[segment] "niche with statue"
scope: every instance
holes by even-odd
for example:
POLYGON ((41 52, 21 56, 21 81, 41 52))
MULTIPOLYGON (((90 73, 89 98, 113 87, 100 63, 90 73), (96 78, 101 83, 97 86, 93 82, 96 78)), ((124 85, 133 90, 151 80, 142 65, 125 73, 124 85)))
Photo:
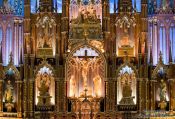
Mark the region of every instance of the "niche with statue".
POLYGON ((52 71, 48 68, 44 66, 44 67, 39 70, 36 76, 35 83, 36 81, 35 85, 36 83, 36 94, 35 92, 36 104, 38 106, 50 106, 54 104, 55 92, 54 93, 55 89, 54 91, 55 86, 54 79, 52 71))
POLYGON ((168 88, 168 81, 165 70, 163 67, 160 67, 160 68, 157 73, 156 80, 157 80, 156 91, 156 107, 158 110, 162 110, 166 111, 164 110, 169 110, 169 96, 168 91, 169 93, 168 88))
POLYGON ((4 82, 3 89, 3 94, 4 110, 2 111, 7 112, 16 112, 17 109, 14 107, 18 107, 16 105, 16 89, 15 91, 16 87, 15 80, 16 78, 14 70, 13 71, 10 67, 10 69, 6 71, 4 82))

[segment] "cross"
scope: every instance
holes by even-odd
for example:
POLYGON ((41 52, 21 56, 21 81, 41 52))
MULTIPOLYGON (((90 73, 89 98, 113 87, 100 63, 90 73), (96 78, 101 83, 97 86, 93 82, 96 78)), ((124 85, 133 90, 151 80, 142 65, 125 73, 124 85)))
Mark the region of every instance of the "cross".
POLYGON ((83 58, 87 61, 88 58, 94 58, 96 56, 88 56, 87 54, 87 50, 85 50, 84 54, 86 55, 82 56, 78 56, 78 58, 83 58))
POLYGON ((87 99, 87 91, 89 91, 85 88, 84 90, 85 94, 85 99, 87 99))

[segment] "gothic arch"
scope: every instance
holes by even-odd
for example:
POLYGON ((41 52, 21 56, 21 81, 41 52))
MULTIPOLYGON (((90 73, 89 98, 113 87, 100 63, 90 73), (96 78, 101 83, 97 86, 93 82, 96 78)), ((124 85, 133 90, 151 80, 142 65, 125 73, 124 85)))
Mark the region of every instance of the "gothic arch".
POLYGON ((115 79, 117 84, 117 88, 116 86, 117 92, 116 91, 117 98, 117 104, 122 105, 136 105, 137 103, 137 87, 138 73, 135 67, 127 61, 125 63, 120 66, 117 70, 116 75, 116 79, 115 79), (126 91, 127 93, 124 92, 126 91))
MULTIPOLYGON (((96 59, 92 59, 92 62, 88 65, 91 65, 90 67, 88 66, 88 68, 86 72, 88 72, 88 74, 84 74, 88 76, 86 77, 88 81, 87 86, 89 89, 89 94, 93 96, 98 95, 103 97, 104 95, 104 81, 106 78, 106 61, 104 55, 96 48, 88 44, 79 44, 78 46, 73 49, 71 49, 71 51, 68 55, 66 59, 65 70, 66 77, 65 75, 65 80, 68 81, 68 94, 71 98, 74 94, 74 96, 82 96, 83 92, 83 89, 85 84, 83 75, 84 73, 82 67, 84 66, 81 61, 81 58, 78 60, 79 58, 77 58, 76 60, 76 56, 73 54, 78 52, 75 52, 81 50, 81 48, 83 49, 82 51, 83 53, 86 48, 92 50, 96 53, 97 53, 97 61, 96 59), (96 82, 100 81, 101 85, 99 85, 99 87, 103 87, 101 91, 97 91, 96 88, 97 87, 96 82), (92 71, 94 72, 90 75, 89 76, 89 72, 93 72, 92 71), (98 63, 100 63, 99 65, 95 65, 98 63), (75 88, 76 85, 78 85, 79 86, 75 88), (72 89, 76 90, 74 91, 70 90, 72 89), (94 69, 92 68, 95 67, 94 69)), ((79 56, 81 57, 81 55, 77 54, 79 56)), ((94 56, 91 57, 96 57, 96 55, 94 56)), ((90 55, 94 55, 93 53, 90 55)), ((92 53, 88 51, 90 50, 87 51, 90 53, 92 53)), ((84 56, 83 54, 82 56, 84 56)))
POLYGON ((131 67, 131 68, 134 72, 136 76, 137 79, 138 75, 138 72, 135 66, 134 66, 130 63, 128 62, 123 63, 125 64, 119 65, 121 66, 117 69, 116 74, 116 76, 117 78, 120 72, 120 69, 121 71, 123 67, 124 68, 126 66, 131 67))
POLYGON ((10 62, 5 68, 4 70, 5 74, 9 69, 12 69, 14 72, 16 79, 19 80, 20 78, 20 73, 16 67, 15 67, 13 63, 10 62))
POLYGON ((43 60, 42 63, 37 66, 34 72, 34 76, 36 76, 38 72, 39 72, 41 68, 45 67, 49 68, 52 72, 55 78, 56 76, 56 74, 54 68, 49 64, 48 63, 44 58, 44 62, 43 60))
POLYGON ((55 80, 56 76, 55 71, 51 65, 47 63, 46 59, 44 59, 40 65, 36 67, 36 70, 34 72, 34 89, 35 101, 34 99, 35 105, 43 105, 45 102, 41 100, 43 95, 47 95, 51 96, 50 100, 46 102, 49 105, 54 105, 55 103, 55 80), (45 89, 44 93, 40 94, 42 90, 40 89, 47 87, 47 92, 45 89), (45 83, 40 83, 43 82, 45 83), (44 85, 41 85, 42 84, 44 85), (38 98, 39 97, 41 98, 38 98))
MULTIPOLYGON (((103 59, 106 65, 106 63, 106 59, 104 55, 100 50, 93 46, 89 44, 85 44, 83 43, 78 45, 74 48, 70 50, 72 51, 68 54, 68 56, 66 60, 66 65, 67 63, 72 56, 74 52, 75 53, 78 49, 85 47, 87 47, 91 48, 97 52, 103 59)), ((105 70, 106 68, 106 67, 105 65, 105 70)))
POLYGON ((153 71, 152 75, 152 79, 156 79, 158 72, 162 67, 163 69, 165 74, 166 72, 167 74, 168 69, 167 71, 167 67, 162 63, 164 62, 160 62, 160 60, 156 67, 153 71))

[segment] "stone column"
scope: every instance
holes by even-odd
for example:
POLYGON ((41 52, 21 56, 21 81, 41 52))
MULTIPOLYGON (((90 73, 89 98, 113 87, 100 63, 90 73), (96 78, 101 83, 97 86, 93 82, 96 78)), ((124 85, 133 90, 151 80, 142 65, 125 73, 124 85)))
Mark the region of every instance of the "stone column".
POLYGON ((143 79, 141 78, 139 78, 138 81, 138 101, 139 105, 138 103, 139 107, 138 106, 139 110, 139 113, 143 112, 142 111, 142 101, 143 103, 142 98, 142 92, 143 94, 142 89, 142 83, 143 79))
POLYGON ((29 88, 28 86, 29 90, 29 100, 28 104, 29 102, 29 108, 28 106, 29 110, 29 115, 30 119, 33 119, 34 117, 34 88, 35 90, 34 83, 34 79, 30 79, 29 84, 29 88))
POLYGON ((28 68, 29 68, 28 65, 28 54, 24 54, 24 77, 23 92, 23 104, 24 114, 24 118, 27 118, 28 106, 29 99, 28 98, 28 89, 29 91, 28 84, 28 73, 29 75, 28 68))
POLYGON ((58 88, 59 84, 59 79, 57 78, 55 78, 55 111, 56 113, 59 112, 59 86, 58 88))
POLYGON ((105 110, 106 112, 109 108, 108 101, 108 81, 105 81, 105 110))
POLYGON ((34 99, 35 95, 34 96, 35 91, 35 87, 34 83, 35 85, 34 72, 34 61, 35 59, 34 54, 31 54, 30 57, 31 63, 30 67, 30 71, 29 86, 29 109, 30 117, 33 118, 34 116, 34 107, 35 103, 34 99))
POLYGON ((151 110, 155 110, 155 99, 156 101, 155 96, 155 85, 157 81, 156 80, 152 80, 150 81, 151 85, 151 89, 150 93, 151 101, 151 110))
POLYGON ((0 83, 0 117, 3 116, 3 80, 1 78, 0 83))
POLYGON ((22 117, 22 84, 23 82, 22 81, 18 79, 16 82, 17 84, 17 117, 20 118, 22 117))
POLYGON ((148 110, 149 110, 149 82, 147 78, 145 82, 146 82, 146 86, 145 84, 146 88, 145 86, 146 92, 146 105, 145 109, 148 110))
POLYGON ((173 79, 169 79, 169 111, 172 112, 173 110, 173 99, 174 101, 173 92, 173 86, 174 80, 173 79))

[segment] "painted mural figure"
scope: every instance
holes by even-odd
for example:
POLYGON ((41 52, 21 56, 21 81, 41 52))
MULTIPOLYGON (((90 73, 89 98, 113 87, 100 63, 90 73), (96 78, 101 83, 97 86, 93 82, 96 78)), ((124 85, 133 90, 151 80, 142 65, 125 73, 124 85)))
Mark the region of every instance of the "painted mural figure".
POLYGON ((4 96, 6 104, 7 103, 12 103, 13 101, 13 97, 14 99, 13 94, 13 89, 14 89, 12 85, 10 80, 8 80, 6 86, 5 92, 4 96))

